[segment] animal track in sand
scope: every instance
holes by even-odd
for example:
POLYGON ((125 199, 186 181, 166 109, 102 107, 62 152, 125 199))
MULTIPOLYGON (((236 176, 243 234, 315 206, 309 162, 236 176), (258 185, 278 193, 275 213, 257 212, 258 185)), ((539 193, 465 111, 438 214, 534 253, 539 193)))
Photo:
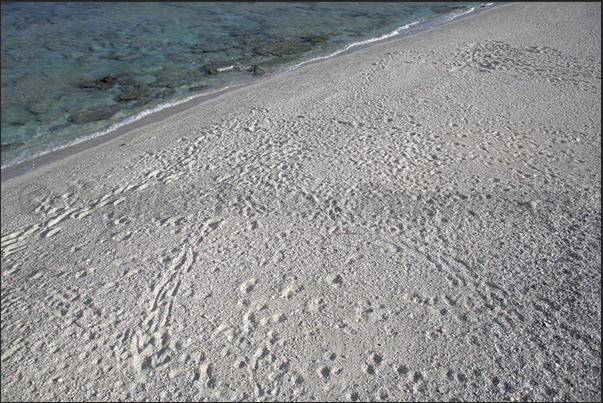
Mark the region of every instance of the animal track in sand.
POLYGON ((552 84, 568 83, 579 86, 588 91, 597 91, 597 89, 591 86, 589 78, 596 74, 600 75, 600 63, 599 70, 590 70, 586 66, 598 65, 589 63, 585 64, 572 57, 552 48, 535 46, 520 48, 498 41, 486 41, 482 43, 469 44, 459 47, 453 56, 462 58, 463 62, 451 62, 451 69, 473 68, 483 72, 495 72, 499 70, 513 71, 518 73, 516 78, 526 79, 535 76, 546 80, 552 84))
MULTIPOLYGON (((354 266, 362 265, 377 248, 365 243, 365 256, 339 269, 341 274, 325 274, 319 282, 310 282, 296 278, 281 279, 281 286, 276 286, 273 280, 255 277, 242 281, 238 287, 242 297, 238 322, 227 322, 218 327, 212 337, 212 344, 226 343, 227 349, 215 363, 212 357, 214 388, 225 382, 254 391, 253 397, 270 396, 269 392, 277 388, 276 379, 291 379, 286 393, 304 396, 319 385, 324 385, 328 390, 337 391, 341 376, 395 377, 402 393, 431 393, 436 386, 452 382, 465 385, 471 379, 462 371, 437 371, 413 359, 403 364, 397 363, 402 357, 388 350, 389 339, 404 334, 411 344, 417 343, 430 349, 449 344, 455 345, 471 334, 472 323, 457 319, 463 316, 482 315, 492 302, 501 310, 505 307, 503 299, 493 299, 492 293, 501 288, 492 282, 476 282, 466 280, 473 277, 470 265, 459 263, 447 256, 429 257, 407 245, 391 246, 392 252, 405 254, 404 262, 423 265, 424 271, 435 275, 427 287, 397 298, 394 294, 376 301, 371 297, 372 289, 353 281, 354 266), (331 346, 323 353, 315 357, 316 365, 306 367, 296 355, 300 351, 307 351, 308 345, 318 345, 327 340, 341 340, 341 346, 331 346), (364 340, 379 341, 378 350, 357 356, 352 352, 362 346, 367 347, 364 340), (249 383, 240 383, 227 375, 233 369, 248 372, 249 383), (329 333, 330 337, 323 337, 312 329, 320 328, 329 333), (302 376, 303 382, 295 382, 296 373, 302 376), (473 307, 465 304, 468 297, 473 301, 473 307), (303 329, 295 327, 298 321, 305 324, 303 329), (341 324, 329 328, 326 323, 341 324)), ((392 394, 391 390, 372 390, 367 386, 361 386, 369 395, 392 394)), ((408 289, 412 289, 413 280, 409 277, 408 289)))

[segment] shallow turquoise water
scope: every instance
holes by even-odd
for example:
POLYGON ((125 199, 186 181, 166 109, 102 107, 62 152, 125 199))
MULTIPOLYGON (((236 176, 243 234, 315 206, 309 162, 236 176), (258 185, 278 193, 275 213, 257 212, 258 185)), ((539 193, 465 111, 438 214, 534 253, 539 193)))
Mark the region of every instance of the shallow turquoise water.
POLYGON ((2 168, 87 138, 101 135, 148 114, 192 97, 204 95, 225 87, 263 79, 280 70, 294 68, 305 61, 331 56, 348 47, 396 34, 440 24, 488 3, 200 3, 2 3, 1 116, 2 168))

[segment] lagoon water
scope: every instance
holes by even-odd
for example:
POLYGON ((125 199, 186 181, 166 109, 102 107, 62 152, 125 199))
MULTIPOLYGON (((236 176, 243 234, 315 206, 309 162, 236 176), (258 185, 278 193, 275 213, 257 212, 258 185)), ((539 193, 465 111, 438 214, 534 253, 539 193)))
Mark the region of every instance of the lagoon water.
POLYGON ((41 155, 105 134, 154 112, 227 88, 265 79, 281 71, 295 68, 306 62, 333 56, 356 46, 438 25, 493 3, 263 3, 205 3, 19 3, 1 4, 1 117, 2 169, 41 155))

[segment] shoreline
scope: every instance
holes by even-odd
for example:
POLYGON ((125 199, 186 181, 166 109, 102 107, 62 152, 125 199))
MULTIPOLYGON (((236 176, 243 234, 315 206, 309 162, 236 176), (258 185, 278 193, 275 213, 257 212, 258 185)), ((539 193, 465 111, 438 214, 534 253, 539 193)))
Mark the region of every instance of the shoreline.
POLYGON ((32 171, 75 156, 83 151, 94 148, 124 135, 131 131, 153 123, 192 108, 199 107, 205 102, 230 92, 261 83, 276 76, 289 73, 303 66, 316 64, 326 60, 347 55, 374 45, 383 44, 391 41, 402 40, 407 37, 437 28, 442 25, 470 16, 475 16, 480 12, 513 3, 502 2, 491 5, 486 8, 478 7, 469 13, 458 16, 437 26, 417 30, 410 33, 404 31, 394 36, 360 45, 354 44, 349 48, 334 55, 321 56, 316 59, 300 62, 295 69, 273 72, 268 76, 257 81, 234 85, 234 87, 221 88, 209 94, 199 96, 163 109, 143 117, 133 122, 117 128, 108 133, 81 141, 74 145, 69 145, 20 162, 14 164, 3 169, 0 173, 0 184, 17 177, 28 174, 32 171))
POLYGON ((60 400, 75 401, 259 401, 601 401, 601 124, 600 3, 513 3, 480 12, 422 32, 312 64, 247 87, 239 88, 130 131, 113 140, 2 183, 1 292, 2 401, 60 400))

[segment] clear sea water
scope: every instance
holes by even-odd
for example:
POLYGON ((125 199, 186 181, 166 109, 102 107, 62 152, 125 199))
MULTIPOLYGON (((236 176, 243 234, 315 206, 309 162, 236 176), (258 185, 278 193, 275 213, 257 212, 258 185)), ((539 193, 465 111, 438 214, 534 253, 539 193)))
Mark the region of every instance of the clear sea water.
POLYGON ((329 57, 355 46, 438 25, 493 3, 391 3, 360 2, 324 3, 261 2, 257 3, 226 2, 212 3, 138 3, 48 3, 2 3, 1 8, 1 165, 3 169, 22 161, 102 135, 164 108, 226 88, 266 79, 282 70, 296 68, 308 61, 329 57))

